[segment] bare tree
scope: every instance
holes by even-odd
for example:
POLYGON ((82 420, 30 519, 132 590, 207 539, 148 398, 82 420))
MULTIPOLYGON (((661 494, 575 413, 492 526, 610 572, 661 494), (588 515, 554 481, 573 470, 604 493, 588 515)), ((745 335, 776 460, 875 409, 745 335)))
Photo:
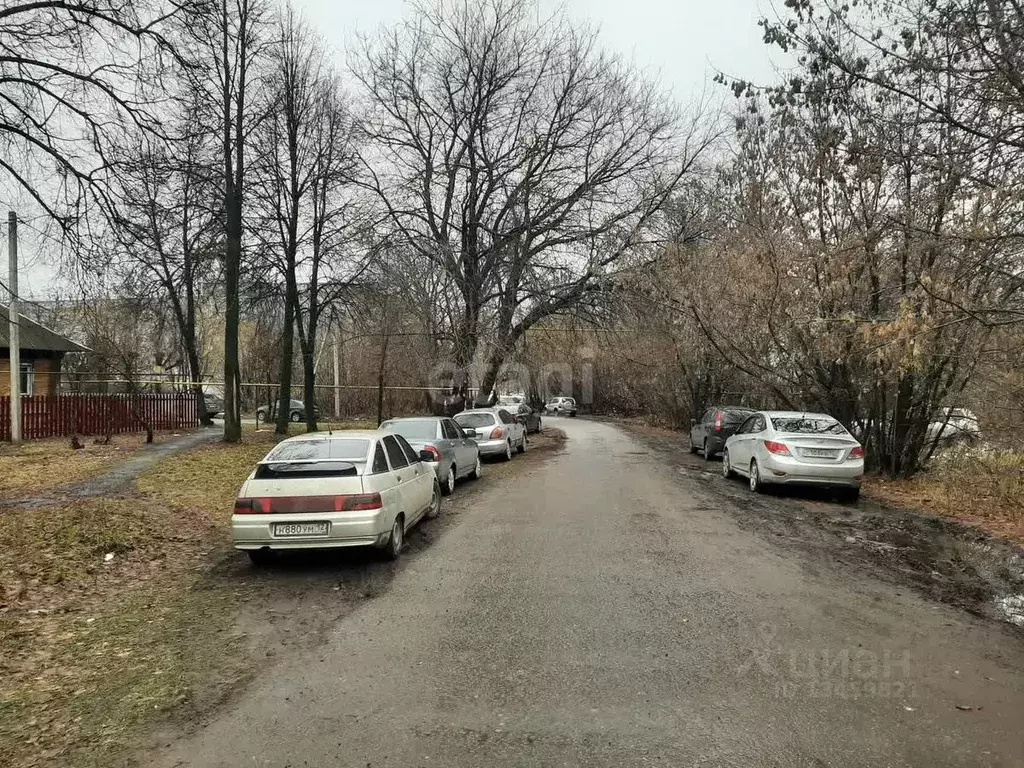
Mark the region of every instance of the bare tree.
POLYGON ((253 91, 260 85, 256 63, 263 51, 266 9, 261 0, 216 0, 210 3, 190 7, 192 13, 183 20, 193 62, 187 70, 191 86, 204 106, 210 126, 219 136, 220 183, 223 200, 223 255, 225 310, 224 362, 224 440, 230 442, 241 440, 239 343, 240 279, 243 263, 243 206, 246 189, 246 153, 252 131, 262 117, 253 91))
POLYGON ((0 7, 0 147, 0 177, 21 188, 70 235, 76 223, 90 224, 85 214, 95 202, 106 210, 111 204, 105 187, 109 145, 127 131, 161 135, 159 80, 166 64, 175 59, 175 50, 166 35, 179 4, 154 0, 127 3, 110 0, 82 3, 59 0, 17 0, 0 7))
POLYGON ((276 24, 275 42, 269 50, 268 97, 267 119, 262 123, 259 133, 259 158, 254 179, 261 213, 261 225, 256 229, 269 262, 284 282, 283 301, 284 321, 281 340, 282 353, 278 381, 276 433, 287 434, 289 421, 295 332, 295 313, 298 302, 298 267, 299 251, 303 244, 305 204, 311 192, 315 148, 312 141, 323 55, 313 34, 290 5, 281 11, 276 24))
POLYGON ((370 108, 363 125, 371 146, 364 155, 368 188, 377 196, 396 235, 422 258, 424 268, 442 269, 450 276, 460 303, 451 334, 455 366, 463 369, 472 361, 482 340, 489 341, 484 391, 490 388, 501 362, 524 331, 540 319, 570 307, 654 241, 659 210, 711 139, 708 133, 687 129, 654 85, 623 61, 598 50, 595 32, 575 27, 561 14, 540 22, 530 0, 493 0, 469 4, 441 1, 434 5, 416 5, 414 17, 367 42, 354 59, 354 70, 370 108), (483 340, 485 321, 492 327, 483 340))
POLYGON ((218 272, 215 258, 222 245, 222 229, 218 226, 222 214, 216 181, 215 137, 191 119, 199 109, 194 102, 186 104, 179 120, 180 133, 167 142, 140 136, 113 168, 116 182, 111 195, 116 201, 111 221, 113 234, 120 247, 113 251, 109 267, 122 276, 125 295, 139 295, 144 292, 169 304, 186 358, 198 411, 204 423, 209 423, 201 381, 204 373, 198 319, 203 300, 211 295, 218 272))

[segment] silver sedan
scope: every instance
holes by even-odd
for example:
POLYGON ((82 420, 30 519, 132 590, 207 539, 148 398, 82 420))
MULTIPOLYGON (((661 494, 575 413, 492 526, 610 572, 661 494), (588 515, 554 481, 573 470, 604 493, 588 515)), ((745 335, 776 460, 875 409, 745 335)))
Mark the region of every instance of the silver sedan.
POLYGON ((434 458, 429 464, 433 467, 443 494, 453 493, 457 479, 467 477, 475 479, 481 476, 480 450, 477 444, 453 419, 446 417, 423 416, 388 420, 382 423, 380 429, 400 434, 415 450, 429 452, 434 458))
POLYGON ((527 448, 527 442, 525 426, 517 421, 509 410, 501 406, 493 408, 466 410, 455 415, 454 420, 465 430, 474 436, 482 455, 510 460, 514 450, 523 454, 527 448))
POLYGON ((765 411, 752 414, 724 444, 722 469, 725 477, 731 477, 734 473, 746 476, 752 491, 761 492, 769 484, 797 484, 833 486, 843 490, 845 495, 853 500, 858 499, 864 472, 864 448, 835 418, 824 414, 784 411, 765 411))

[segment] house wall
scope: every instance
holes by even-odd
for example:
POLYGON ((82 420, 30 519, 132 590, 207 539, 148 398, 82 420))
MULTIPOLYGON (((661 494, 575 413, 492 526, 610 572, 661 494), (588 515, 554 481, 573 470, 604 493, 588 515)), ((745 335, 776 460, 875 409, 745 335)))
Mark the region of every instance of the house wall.
MULTIPOLYGON (((39 396, 56 394, 60 377, 60 365, 61 355, 57 354, 50 356, 42 355, 36 356, 25 349, 22 353, 22 362, 32 362, 34 366, 34 395, 39 396)), ((10 396, 10 365, 9 352, 5 349, 0 355, 0 396, 10 396)))

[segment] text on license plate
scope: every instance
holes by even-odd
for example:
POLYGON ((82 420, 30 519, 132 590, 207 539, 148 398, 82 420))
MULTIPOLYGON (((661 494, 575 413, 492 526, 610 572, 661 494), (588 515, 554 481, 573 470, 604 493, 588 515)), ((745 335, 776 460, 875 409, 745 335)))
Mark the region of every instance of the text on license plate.
POLYGON ((324 536, 328 535, 330 527, 330 522, 311 522, 303 523, 275 523, 273 533, 277 537, 298 536, 324 536))
POLYGON ((836 455, 834 451, 823 449, 804 449, 803 454, 809 457, 830 458, 835 458, 836 455))

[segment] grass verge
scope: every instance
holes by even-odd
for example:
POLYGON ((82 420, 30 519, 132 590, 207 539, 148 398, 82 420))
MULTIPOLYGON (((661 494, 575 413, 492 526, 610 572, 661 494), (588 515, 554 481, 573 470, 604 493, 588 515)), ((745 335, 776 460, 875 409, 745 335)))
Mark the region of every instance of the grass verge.
POLYGON ((927 470, 907 479, 890 479, 874 476, 867 479, 865 489, 868 495, 887 505, 918 510, 955 519, 1024 546, 1024 454, 1010 451, 985 451, 967 447, 956 447, 948 450, 933 459, 927 470))
MULTIPOLYGON (((100 475, 118 463, 147 448, 144 434, 113 435, 110 444, 104 445, 91 438, 80 438, 84 444, 83 449, 73 449, 67 438, 25 441, 20 446, 0 445, 0 462, 4 470, 0 475, 0 498, 35 495, 52 492, 55 486, 81 481, 100 475)), ((157 432, 154 439, 155 443, 163 442, 179 432, 157 432)))

